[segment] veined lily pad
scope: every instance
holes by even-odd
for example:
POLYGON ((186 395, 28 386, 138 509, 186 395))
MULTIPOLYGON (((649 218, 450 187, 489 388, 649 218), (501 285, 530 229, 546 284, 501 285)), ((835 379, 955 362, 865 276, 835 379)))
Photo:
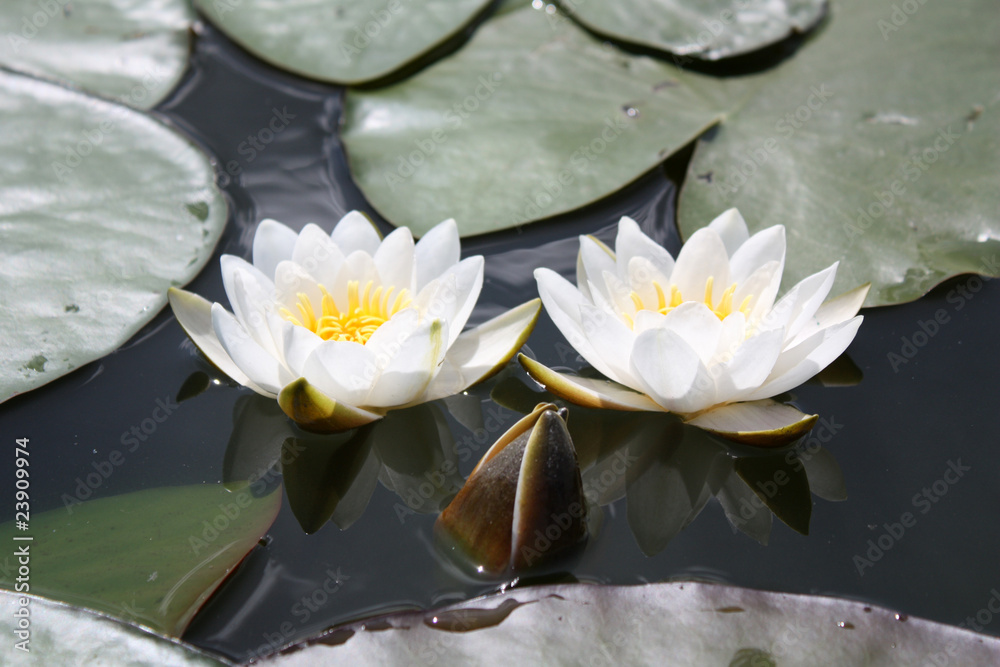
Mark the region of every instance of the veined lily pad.
POLYGON ((355 84, 384 77, 430 51, 463 29, 490 4, 489 0, 300 0, 291 5, 267 0, 194 0, 196 4, 218 28, 253 54, 274 65, 301 75, 334 83, 355 84))
MULTIPOLYGON (((232 492, 217 484, 152 489, 83 502, 64 494, 66 506, 31 516, 29 533, 16 530, 13 522, 0 525, 0 537, 5 543, 29 547, 31 568, 30 592, 92 609, 178 637, 204 602, 266 532, 277 515, 282 495, 279 487, 268 489, 263 482, 232 492), (34 541, 11 541, 26 535, 34 537, 34 541)), ((14 590, 18 565, 0 567, 0 587, 14 590)))
POLYGON ((353 176, 371 203, 389 222, 410 227, 419 236, 442 219, 455 218, 464 236, 506 228, 572 210, 599 199, 632 182, 722 118, 723 114, 755 85, 756 78, 723 81, 685 71, 649 58, 632 56, 597 41, 566 18, 527 6, 502 13, 485 24, 463 50, 402 83, 376 91, 347 91, 342 132, 353 176))
POLYGON ((760 49, 796 33, 806 32, 824 16, 825 0, 684 0, 624 0, 596 2, 588 0, 560 0, 560 5, 578 21, 594 31, 612 38, 699 59, 716 60, 760 49))
POLYGON ((989 0, 964 0, 954 3, 899 3, 892 0, 845 0, 833 4, 829 26, 803 47, 795 57, 764 77, 771 79, 712 136, 700 140, 679 201, 679 224, 686 237, 727 208, 738 206, 753 232, 781 222, 787 229, 788 251, 784 274, 785 288, 837 260, 841 262, 832 294, 871 281, 868 307, 914 300, 951 275, 972 272, 1000 276, 1000 119, 1000 51, 997 46, 1000 14, 989 0))
POLYGON ((167 288, 191 280, 206 263, 226 221, 227 208, 214 183, 214 171, 207 157, 188 141, 146 115, 121 106, 23 76, 0 71, 0 107, 2 119, 0 175, 0 402, 46 383, 114 350, 154 317, 166 303, 167 288))
POLYGON ((45 78, 57 79, 139 108, 152 108, 172 90, 186 70, 191 46, 191 25, 196 17, 188 2, 180 0, 6 0, 0 6, 0 65, 45 78))
POLYGON ((172 639, 154 634, 143 628, 85 609, 78 608, 31 595, 0 590, 0 630, 12 640, 0 644, 0 662, 6 665, 33 664, 60 665, 64 667, 87 667, 99 656, 100 664, 126 664, 132 667, 217 667, 230 664, 211 657, 195 648, 172 639), (23 652, 18 646, 18 613, 26 613, 30 621, 29 637, 23 652))
POLYGON ((334 629, 326 636, 260 663, 285 667, 327 664, 376 665, 412 663, 413 656, 434 655, 436 665, 533 664, 576 664, 590 655, 612 664, 645 665, 807 665, 819 667, 943 664, 986 665, 1000 661, 1000 639, 896 613, 885 608, 830 597, 774 593, 714 584, 680 582, 634 586, 604 586, 579 584, 508 589, 504 594, 471 600, 428 612, 407 612, 334 629), (548 633, 538 628, 558 628, 548 633))

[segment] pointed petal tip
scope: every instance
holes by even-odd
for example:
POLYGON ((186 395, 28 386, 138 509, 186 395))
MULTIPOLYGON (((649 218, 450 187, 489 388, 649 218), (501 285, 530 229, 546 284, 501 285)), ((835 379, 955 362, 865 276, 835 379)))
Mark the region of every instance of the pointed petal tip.
POLYGON ((558 372, 523 354, 519 354, 518 361, 533 380, 551 393, 572 403, 584 407, 630 411, 664 411, 651 399, 645 395, 611 381, 567 375, 558 372))
POLYGON ((302 377, 284 386, 278 396, 278 403, 285 414, 305 430, 317 433, 335 433, 359 427, 382 418, 383 414, 340 403, 329 397, 302 377))
POLYGON ((819 419, 817 414, 806 414, 789 405, 778 403, 769 399, 764 399, 759 401, 723 405, 691 418, 685 419, 686 423, 727 439, 747 445, 770 448, 783 446, 793 442, 810 431, 819 419))

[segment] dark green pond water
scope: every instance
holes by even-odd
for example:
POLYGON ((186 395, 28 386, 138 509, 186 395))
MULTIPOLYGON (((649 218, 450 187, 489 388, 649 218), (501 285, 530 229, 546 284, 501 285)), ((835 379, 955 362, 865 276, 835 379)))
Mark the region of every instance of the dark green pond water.
MULTIPOLYGON (((848 493, 846 502, 831 502, 815 497, 808 537, 775 520, 767 547, 732 529, 715 500, 657 555, 645 556, 629 528, 625 498, 603 507, 603 528, 561 577, 618 584, 697 578, 788 592, 832 594, 873 602, 923 617, 1000 634, 1000 622, 989 606, 999 587, 1000 525, 990 513, 1000 505, 1000 469, 996 464, 1000 414, 996 381, 1000 371, 995 324, 1000 324, 1000 285, 967 276, 952 280, 916 303, 869 312, 849 355, 864 377, 852 387, 805 385, 794 391, 798 406, 825 419, 824 446, 841 466, 848 493)), ((404 607, 445 604, 496 589, 496 583, 471 581, 443 562, 432 545, 433 514, 401 512, 401 497, 379 483, 364 514, 345 531, 331 523, 307 535, 286 500, 270 532, 195 618, 184 639, 210 650, 243 660, 340 622, 404 607)), ((342 91, 279 73, 246 55, 208 27, 198 40, 191 73, 158 112, 204 145, 218 159, 232 207, 230 223, 210 264, 187 289, 227 304, 218 267, 219 253, 248 256, 256 222, 270 216, 297 228, 313 221, 328 229, 351 208, 374 214, 352 181, 336 134, 342 91)), ((62 508, 62 494, 75 492, 76 479, 121 446, 122 434, 149 418, 159 401, 172 401, 193 373, 221 378, 193 347, 167 309, 118 352, 0 407, 0 431, 8 438, 31 437, 33 512, 62 508)), ((569 275, 575 263, 578 233, 598 233, 610 240, 617 218, 627 213, 675 254, 680 244, 672 219, 677 184, 658 169, 617 195, 577 213, 507 233, 465 240, 462 252, 487 256, 485 286, 471 323, 478 323, 537 294, 531 269, 544 264, 569 275)), ((145 488, 220 481, 237 401, 252 393, 222 381, 180 403, 92 494, 104 498, 145 488)), ((471 393, 481 398, 487 441, 450 419, 461 474, 466 474, 489 444, 520 415, 488 401, 488 388, 471 393)), ((544 314, 528 344, 531 354, 550 366, 580 367, 544 314)), ((8 455, 3 479, 13 479, 8 455)), ((508 377, 524 376, 513 366, 508 377)))

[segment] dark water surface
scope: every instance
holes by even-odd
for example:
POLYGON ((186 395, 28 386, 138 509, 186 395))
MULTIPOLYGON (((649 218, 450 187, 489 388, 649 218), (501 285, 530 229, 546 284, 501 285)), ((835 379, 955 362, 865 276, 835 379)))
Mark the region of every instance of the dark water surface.
MULTIPOLYGON (((808 538, 775 521, 767 547, 733 530, 714 501, 658 555, 644 556, 628 526, 624 498, 604 508, 603 529, 569 570, 578 580, 622 584, 692 577, 780 591, 833 594, 890 606, 906 613, 955 624, 970 618, 987 633, 1000 635, 1000 622, 987 606, 999 587, 1000 526, 992 513, 1000 504, 1000 470, 996 464, 1000 417, 997 387, 1000 359, 996 352, 1000 285, 962 276, 915 303, 870 312, 848 353, 865 377, 850 388, 806 385, 794 391, 798 406, 827 420, 827 448, 841 465, 849 496, 845 503, 815 499, 808 538), (896 525, 908 511, 914 519, 902 532, 896 525), (907 361, 892 364, 890 352, 907 361)), ((241 660, 337 623, 399 608, 443 604, 493 590, 496 584, 468 580, 443 563, 431 544, 434 514, 400 513, 401 498, 379 483, 364 514, 345 531, 331 523, 307 536, 286 502, 268 535, 195 618, 184 639, 241 660)), ((352 181, 336 133, 342 90, 302 80, 262 65, 207 26, 197 42, 190 76, 158 111, 216 155, 232 205, 230 224, 209 266, 187 289, 226 304, 217 258, 223 252, 247 257, 257 221, 270 216, 297 228, 314 221, 329 230, 342 213, 356 208, 374 214, 352 181), (260 130, 281 127, 266 144, 260 130)), ((220 377, 191 345, 167 309, 118 352, 0 407, 0 431, 7 437, 31 437, 33 512, 59 508, 80 477, 120 445, 122 434, 150 417, 159 400, 170 401, 194 372, 220 377)), ((610 241, 617 218, 627 213, 675 253, 680 244, 673 223, 675 185, 659 169, 618 194, 581 212, 518 230, 464 241, 463 253, 487 255, 486 281, 473 324, 536 296, 532 268, 546 264, 568 275, 575 264, 578 234, 599 232, 610 241)), ((222 381, 180 404, 96 491, 96 498, 147 488, 220 481, 237 399, 251 393, 222 381)), ((527 347, 541 362, 557 366, 577 365, 558 333, 544 314, 527 347)), ((463 475, 490 443, 478 443, 463 426, 451 419, 463 475)), ((479 392, 490 442, 520 415, 489 402, 485 390, 479 392)))

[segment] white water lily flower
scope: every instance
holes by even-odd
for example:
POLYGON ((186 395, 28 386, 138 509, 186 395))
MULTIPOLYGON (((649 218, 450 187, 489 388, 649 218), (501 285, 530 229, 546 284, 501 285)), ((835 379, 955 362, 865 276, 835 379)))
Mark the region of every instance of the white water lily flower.
POLYGON ((257 228, 253 243, 253 264, 231 254, 221 257, 223 281, 233 312, 179 288, 170 290, 170 303, 179 322, 202 352, 231 378, 262 395, 277 399, 284 412, 305 429, 329 433, 359 426, 381 418, 388 411, 453 395, 482 380, 504 365, 529 336, 541 307, 537 298, 468 331, 462 331, 477 301, 483 280, 484 261, 481 255, 460 260, 460 241, 454 220, 442 221, 415 244, 409 228, 398 228, 382 240, 375 226, 361 213, 350 212, 339 221, 330 235, 312 223, 298 233, 278 222, 265 219, 257 228))
POLYGON ((837 263, 803 280, 776 301, 785 259, 785 229, 780 224, 751 235, 737 209, 730 209, 690 237, 676 259, 644 234, 630 217, 620 219, 614 252, 592 237, 581 237, 577 268, 577 288, 548 268, 536 269, 535 275, 543 305, 555 324, 583 358, 613 382, 563 375, 521 355, 521 361, 533 378, 554 393, 581 405, 627 410, 666 411, 679 414, 688 423, 747 442, 766 445, 787 441, 809 430, 817 417, 766 399, 796 387, 835 360, 851 343, 863 318, 857 315, 869 288, 867 284, 824 303, 834 281, 837 263))

